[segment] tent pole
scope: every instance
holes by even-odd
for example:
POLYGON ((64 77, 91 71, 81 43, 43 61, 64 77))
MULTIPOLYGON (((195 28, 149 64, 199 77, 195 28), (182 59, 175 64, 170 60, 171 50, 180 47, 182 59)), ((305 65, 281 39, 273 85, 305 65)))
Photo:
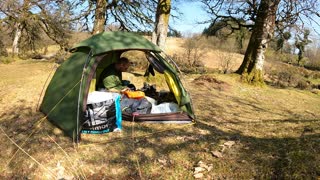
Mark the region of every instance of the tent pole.
POLYGON ((90 50, 90 53, 89 51, 88 56, 84 64, 82 73, 80 83, 78 98, 77 113, 77 118, 76 131, 75 135, 76 133, 76 141, 75 141, 77 145, 80 142, 81 138, 81 133, 79 133, 79 123, 80 117, 79 119, 80 109, 80 104, 82 93, 82 88, 84 76, 84 73, 90 61, 92 53, 92 50, 90 50))

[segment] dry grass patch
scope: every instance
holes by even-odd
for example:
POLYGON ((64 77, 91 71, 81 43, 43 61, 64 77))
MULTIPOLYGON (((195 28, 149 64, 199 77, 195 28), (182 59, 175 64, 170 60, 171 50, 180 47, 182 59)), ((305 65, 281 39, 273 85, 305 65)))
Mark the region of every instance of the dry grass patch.
MULTIPOLYGON (((239 83, 240 76, 234 75, 227 75, 211 74, 204 78, 200 84, 196 83, 200 75, 184 76, 185 85, 190 92, 192 97, 197 118, 196 124, 187 125, 153 124, 123 122, 123 131, 119 133, 109 133, 101 135, 82 135, 82 141, 77 148, 72 142, 70 138, 63 136, 62 132, 46 120, 40 121, 45 115, 36 111, 37 102, 42 88, 54 64, 45 62, 21 61, 6 65, 0 65, 0 74, 1 82, 0 126, 5 132, 0 131, 0 140, 2 144, 2 152, 0 156, 0 178, 5 179, 51 179, 55 178, 78 179, 191 179, 200 173, 203 179, 292 179, 317 179, 320 174, 320 122, 319 96, 306 91, 277 89, 267 86, 263 88, 249 86, 239 83), (196 174, 195 170, 202 163, 209 167, 196 174), (217 84, 228 84, 228 88, 212 88, 217 84), (9 138, 18 144, 26 152, 18 151, 17 146, 12 143, 9 138), (216 157, 213 152, 219 152, 222 156, 216 157)), ((133 78, 142 77, 134 74, 133 78)))

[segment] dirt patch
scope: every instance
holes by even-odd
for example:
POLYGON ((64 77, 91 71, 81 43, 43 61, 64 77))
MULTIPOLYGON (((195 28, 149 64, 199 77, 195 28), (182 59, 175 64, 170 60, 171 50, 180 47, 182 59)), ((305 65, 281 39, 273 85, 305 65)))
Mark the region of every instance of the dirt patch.
POLYGON ((195 79, 194 78, 194 83, 198 85, 203 85, 207 87, 213 89, 211 88, 221 91, 225 91, 230 89, 231 85, 223 81, 219 80, 214 77, 207 75, 202 75, 195 79))

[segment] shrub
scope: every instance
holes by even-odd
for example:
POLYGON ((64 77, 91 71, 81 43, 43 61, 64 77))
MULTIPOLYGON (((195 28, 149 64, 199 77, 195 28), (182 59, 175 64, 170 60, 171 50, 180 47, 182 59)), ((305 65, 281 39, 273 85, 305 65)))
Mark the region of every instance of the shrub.
POLYGON ((185 43, 182 46, 184 49, 183 55, 185 64, 186 63, 188 63, 189 66, 192 67, 196 66, 196 64, 200 64, 199 63, 206 53, 207 45, 206 40, 204 37, 198 36, 193 36, 193 37, 186 39, 185 43))
POLYGON ((268 61, 284 62, 285 63, 291 64, 295 64, 296 62, 295 56, 291 54, 283 53, 278 53, 274 51, 270 50, 267 50, 265 56, 268 61))
POLYGON ((291 87, 302 89, 309 89, 314 88, 316 83, 318 82, 316 79, 320 78, 320 72, 316 72, 308 70, 302 67, 294 66, 286 64, 279 63, 273 62, 273 66, 271 67, 266 67, 266 77, 268 78, 264 78, 272 85, 277 86, 282 88, 291 87))
POLYGON ((319 57, 310 59, 309 60, 304 66, 309 69, 314 70, 320 70, 320 55, 319 57))
POLYGON ((6 56, 0 56, 0 63, 7 64, 8 64, 15 61, 15 58, 14 58, 10 56, 4 57, 6 56))
POLYGON ((201 61, 198 61, 191 66, 189 63, 184 60, 184 56, 183 55, 179 55, 175 54, 169 57, 174 61, 175 61, 179 68, 183 73, 192 74, 202 74, 207 72, 207 70, 204 65, 201 61))
POLYGON ((0 40, 0 56, 8 57, 6 56, 8 56, 8 52, 7 52, 6 48, 1 39, 0 40))
POLYGON ((231 70, 234 66, 234 61, 233 54, 231 53, 219 53, 218 55, 220 62, 220 67, 223 74, 231 73, 230 72, 231 70))
POLYGON ((312 73, 311 71, 309 78, 316 79, 320 79, 320 72, 313 71, 312 73))
POLYGON ((298 88, 302 90, 309 89, 311 88, 311 84, 310 81, 307 81, 303 79, 299 79, 297 83, 296 88, 298 88))
POLYGON ((193 36, 193 37, 186 39, 185 43, 182 46, 184 51, 182 53, 178 54, 173 54, 170 58, 175 61, 182 72, 190 74, 201 74, 206 73, 206 69, 203 62, 202 63, 202 59, 206 54, 208 46, 208 40, 205 38, 201 36, 193 36))

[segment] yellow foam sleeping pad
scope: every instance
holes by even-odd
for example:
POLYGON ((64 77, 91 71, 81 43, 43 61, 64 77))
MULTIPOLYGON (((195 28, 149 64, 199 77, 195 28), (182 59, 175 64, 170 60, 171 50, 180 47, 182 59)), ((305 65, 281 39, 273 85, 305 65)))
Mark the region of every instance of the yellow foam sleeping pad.
POLYGON ((89 89, 89 93, 95 91, 96 89, 96 80, 94 77, 91 81, 89 89))
POLYGON ((168 85, 170 90, 174 95, 179 105, 180 105, 181 97, 181 93, 177 85, 177 84, 174 79, 172 74, 169 72, 165 70, 164 72, 165 78, 166 81, 168 85))

